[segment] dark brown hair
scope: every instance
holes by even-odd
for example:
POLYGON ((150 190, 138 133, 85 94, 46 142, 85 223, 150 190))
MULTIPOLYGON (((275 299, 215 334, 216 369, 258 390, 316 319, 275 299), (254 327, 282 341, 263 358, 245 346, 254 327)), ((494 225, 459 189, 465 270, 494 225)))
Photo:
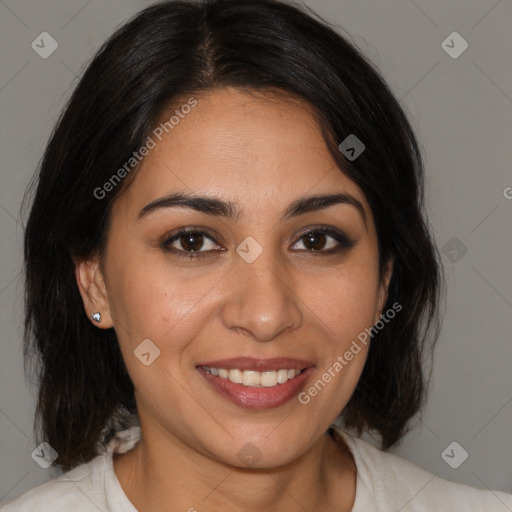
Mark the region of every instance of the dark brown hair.
POLYGON ((346 427, 375 430, 381 435, 383 448, 391 447, 404 433, 412 417, 420 410, 425 393, 425 379, 422 364, 428 333, 436 325, 432 345, 437 336, 439 291, 442 277, 438 254, 427 227, 423 204, 423 167, 418 144, 404 112, 378 72, 349 39, 338 34, 327 23, 297 7, 278 1, 262 0, 163 1, 144 10, 117 31, 98 52, 86 70, 58 122, 25 201, 33 200, 25 234, 26 310, 25 349, 27 363, 35 354, 39 388, 37 415, 40 432, 59 454, 56 464, 66 469, 87 461, 97 453, 98 445, 112 434, 123 411, 136 412, 134 390, 119 349, 115 331, 97 329, 86 316, 74 276, 73 257, 86 259, 101 251, 106 237, 111 205, 124 187, 115 187, 100 200, 94 194, 142 145, 164 110, 178 98, 229 85, 247 91, 276 91, 301 99, 312 106, 330 150, 341 170, 362 189, 372 210, 377 230, 381 271, 392 256, 394 269, 385 310, 397 302, 404 308, 388 326, 374 336, 362 376, 342 416, 346 427), (347 159, 337 146, 350 134, 354 134, 367 146, 356 160, 347 159))

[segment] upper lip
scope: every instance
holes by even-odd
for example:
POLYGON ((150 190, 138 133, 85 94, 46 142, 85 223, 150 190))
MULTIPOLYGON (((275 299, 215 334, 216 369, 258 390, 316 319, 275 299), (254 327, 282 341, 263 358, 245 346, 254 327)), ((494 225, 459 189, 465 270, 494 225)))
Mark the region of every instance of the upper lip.
POLYGON ((301 370, 315 365, 310 361, 293 358, 282 357, 265 359, 245 356, 234 358, 211 361, 206 361, 199 364, 196 366, 203 366, 226 369, 233 369, 259 371, 267 371, 279 369, 290 369, 301 370))

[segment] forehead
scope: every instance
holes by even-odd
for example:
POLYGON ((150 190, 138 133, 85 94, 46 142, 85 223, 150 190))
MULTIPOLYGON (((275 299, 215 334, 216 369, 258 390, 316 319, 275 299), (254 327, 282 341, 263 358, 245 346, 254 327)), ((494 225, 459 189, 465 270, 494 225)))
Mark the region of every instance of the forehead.
MULTIPOLYGON (((140 204, 177 190, 221 197, 235 201, 243 199, 242 207, 259 209, 289 202, 299 196, 308 193, 321 193, 344 192, 355 196, 364 204, 364 195, 357 185, 340 171, 328 149, 311 108, 305 103, 295 99, 257 93, 249 94, 233 89, 222 89, 193 97, 198 102, 194 108, 181 111, 179 102, 163 114, 159 122, 160 127, 174 115, 172 129, 169 123, 160 140, 153 135, 154 147, 142 161, 133 182, 120 199, 124 202, 140 204)), ((188 103, 186 97, 182 104, 188 103)))

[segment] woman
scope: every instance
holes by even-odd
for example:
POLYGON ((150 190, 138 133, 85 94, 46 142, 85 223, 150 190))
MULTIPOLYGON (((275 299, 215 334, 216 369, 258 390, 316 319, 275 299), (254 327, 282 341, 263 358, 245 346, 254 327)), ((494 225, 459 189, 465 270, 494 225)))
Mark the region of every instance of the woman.
POLYGON ((293 7, 276 1, 220 0, 197 2, 163 2, 143 11, 109 39, 85 72, 52 137, 42 163, 26 233, 27 354, 40 354, 41 376, 38 415, 46 449, 39 455, 70 472, 29 492, 5 507, 5 511, 60 510, 87 511, 318 510, 341 511, 506 510, 512 506, 512 496, 443 481, 405 460, 379 450, 345 431, 376 431, 385 450, 398 442, 422 404, 426 388, 421 355, 437 334, 440 270, 436 251, 422 213, 422 161, 407 118, 379 75, 357 50, 325 24, 293 7))

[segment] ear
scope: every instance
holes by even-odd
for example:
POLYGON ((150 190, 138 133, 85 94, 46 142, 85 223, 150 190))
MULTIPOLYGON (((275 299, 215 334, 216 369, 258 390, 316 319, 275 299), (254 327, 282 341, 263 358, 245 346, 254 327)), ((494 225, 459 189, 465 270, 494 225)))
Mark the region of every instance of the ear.
POLYGON ((92 321, 92 314, 100 312, 101 316, 101 322, 93 322, 96 327, 107 329, 113 326, 108 295, 102 271, 100 267, 99 257, 95 257, 90 260, 74 260, 75 266, 75 275, 78 287, 84 304, 85 312, 90 321, 92 321))
POLYGON ((378 316, 375 322, 377 322, 382 314, 383 309, 387 301, 389 284, 393 273, 394 263, 394 258, 392 255, 388 260, 383 270, 379 286, 378 307, 378 316))

